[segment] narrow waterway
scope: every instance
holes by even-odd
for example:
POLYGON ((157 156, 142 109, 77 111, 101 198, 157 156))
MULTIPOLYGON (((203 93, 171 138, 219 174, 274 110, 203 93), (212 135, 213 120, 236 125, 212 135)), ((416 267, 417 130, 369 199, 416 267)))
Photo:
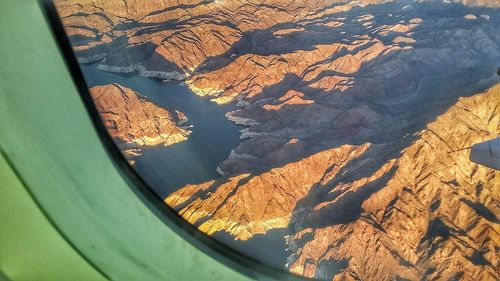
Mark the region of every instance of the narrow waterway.
POLYGON ((239 138, 242 127, 234 124, 225 118, 225 113, 234 109, 234 105, 219 105, 206 98, 195 95, 189 88, 178 81, 163 82, 158 80, 134 75, 121 75, 98 70, 96 63, 89 65, 81 65, 85 78, 89 87, 114 83, 130 88, 145 96, 158 105, 171 111, 178 110, 186 114, 189 120, 187 125, 192 125, 192 131, 187 140, 167 147, 161 145, 153 147, 143 147, 141 156, 137 158, 134 167, 144 179, 154 190, 162 198, 188 184, 195 184, 204 182, 220 177, 216 171, 217 165, 228 157, 232 149, 236 147, 240 142, 239 138))

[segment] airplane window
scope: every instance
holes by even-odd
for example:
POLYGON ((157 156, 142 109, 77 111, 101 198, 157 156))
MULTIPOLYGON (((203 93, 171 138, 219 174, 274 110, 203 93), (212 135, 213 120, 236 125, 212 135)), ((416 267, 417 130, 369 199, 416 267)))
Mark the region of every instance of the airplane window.
POLYGON ((500 7, 497 1, 378 1, 187 0, 165 1, 131 0, 121 1, 61 0, 54 2, 94 104, 107 131, 130 165, 163 202, 203 233, 236 251, 267 266, 300 276, 324 280, 437 280, 441 278, 461 280, 498 280, 498 237, 500 206, 500 153, 493 153, 487 144, 476 146, 478 155, 470 153, 474 145, 494 140, 500 136, 500 32, 500 7))

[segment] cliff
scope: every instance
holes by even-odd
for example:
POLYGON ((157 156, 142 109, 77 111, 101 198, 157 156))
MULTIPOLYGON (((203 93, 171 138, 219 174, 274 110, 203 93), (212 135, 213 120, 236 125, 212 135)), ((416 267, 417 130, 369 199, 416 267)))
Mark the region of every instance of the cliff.
POLYGON ((97 109, 109 133, 116 141, 120 148, 126 151, 125 155, 131 158, 136 157, 140 152, 140 148, 144 146, 150 146, 161 145, 168 146, 186 140, 190 132, 186 129, 180 126, 187 121, 183 113, 176 111, 172 113, 167 110, 156 105, 143 96, 131 89, 122 86, 118 84, 109 84, 111 85, 96 86, 89 89, 97 109))

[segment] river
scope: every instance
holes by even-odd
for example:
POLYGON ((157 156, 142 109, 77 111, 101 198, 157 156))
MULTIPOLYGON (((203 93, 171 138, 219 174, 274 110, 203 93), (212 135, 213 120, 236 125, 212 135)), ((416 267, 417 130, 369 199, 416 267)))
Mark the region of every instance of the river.
POLYGON ((231 122, 225 117, 225 113, 234 109, 235 105, 219 105, 206 98, 195 95, 189 88, 178 81, 163 82, 159 80, 133 75, 122 75, 98 70, 97 64, 80 65, 86 81, 89 87, 114 83, 130 88, 145 96, 159 106, 168 109, 169 111, 178 110, 186 114, 189 120, 187 125, 192 125, 192 131, 187 140, 167 147, 161 145, 152 147, 142 147, 142 156, 136 157, 134 167, 152 189, 162 198, 188 184, 196 184, 205 182, 220 177, 216 170, 220 162, 226 159, 230 153, 240 142, 240 131, 242 127, 231 122))

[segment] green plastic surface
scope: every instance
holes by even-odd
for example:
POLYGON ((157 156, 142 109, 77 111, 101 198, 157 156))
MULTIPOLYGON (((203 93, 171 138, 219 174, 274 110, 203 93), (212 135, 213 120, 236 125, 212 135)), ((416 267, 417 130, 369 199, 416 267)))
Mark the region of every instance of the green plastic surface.
POLYGON ((247 277, 223 264, 191 245, 156 217, 133 191, 115 167, 101 144, 67 69, 39 4, 34 0, 0 0, 0 147, 10 164, 0 157, 0 270, 11 280, 102 280, 104 275, 113 280, 247 280, 247 277), (22 181, 14 174, 13 169, 22 177, 22 181))
POLYGON ((1 181, 0 196, 0 204, 1 208, 0 217, 1 224, 0 231, 0 280, 35 280, 40 281, 49 280, 107 280, 103 276, 89 265, 59 234, 53 227, 31 198, 25 188, 4 158, 0 155, 0 177, 1 181))

